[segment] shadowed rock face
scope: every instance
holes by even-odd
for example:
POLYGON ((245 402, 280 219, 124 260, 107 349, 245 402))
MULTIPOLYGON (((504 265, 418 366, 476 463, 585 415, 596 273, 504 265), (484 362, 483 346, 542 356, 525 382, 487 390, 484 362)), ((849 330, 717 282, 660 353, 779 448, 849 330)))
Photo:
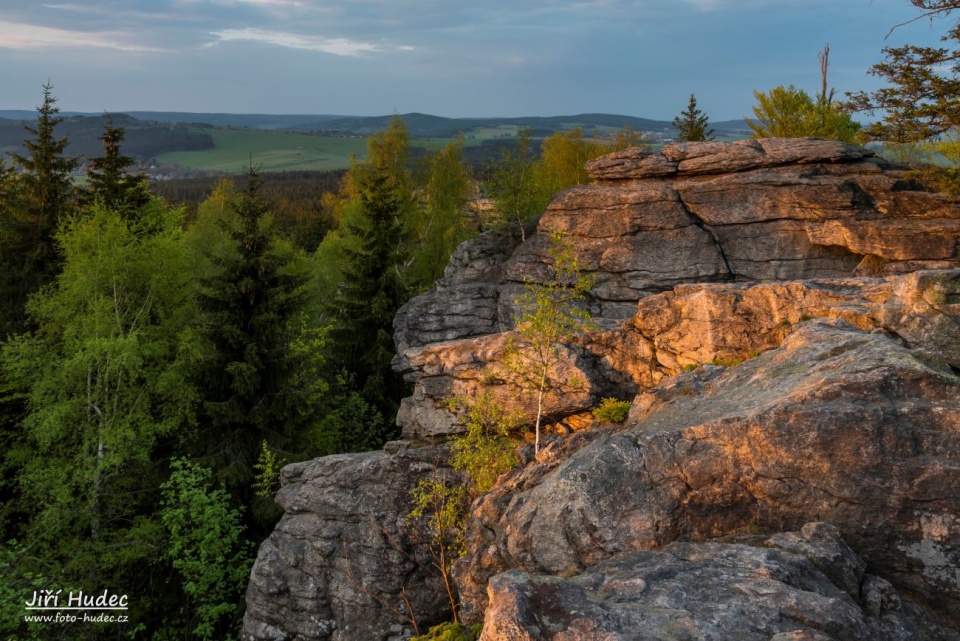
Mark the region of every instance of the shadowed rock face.
POLYGON ((622 553, 567 578, 511 570, 490 579, 488 591, 490 599, 481 641, 590 641, 609 638, 627 641, 657 641, 665 639, 705 639, 751 641, 860 641, 905 641, 917 639, 960 640, 957 634, 940 628, 906 602, 887 581, 865 573, 865 564, 843 541, 834 527, 824 523, 809 523, 801 531, 751 539, 751 543, 672 543, 657 551, 622 553))
POLYGON ((406 520, 411 508, 410 491, 422 477, 451 471, 445 467, 446 448, 402 448, 398 450, 340 455, 284 466, 277 501, 286 512, 268 539, 261 545, 246 593, 247 606, 242 637, 246 641, 344 641, 388 638, 392 630, 411 629, 406 616, 411 608, 422 625, 447 619, 450 605, 439 577, 417 531, 406 520))
POLYGON ((624 552, 653 549, 676 540, 700 540, 760 527, 776 531, 797 528, 811 519, 830 520, 876 573, 924 599, 956 626, 960 603, 960 382, 944 363, 926 362, 883 333, 867 333, 841 321, 805 322, 778 348, 731 369, 709 366, 672 378, 640 399, 627 426, 617 431, 595 431, 557 442, 533 463, 474 503, 469 536, 470 553, 457 571, 468 616, 479 617, 487 605, 487 580, 512 568, 530 573, 568 576, 624 552))

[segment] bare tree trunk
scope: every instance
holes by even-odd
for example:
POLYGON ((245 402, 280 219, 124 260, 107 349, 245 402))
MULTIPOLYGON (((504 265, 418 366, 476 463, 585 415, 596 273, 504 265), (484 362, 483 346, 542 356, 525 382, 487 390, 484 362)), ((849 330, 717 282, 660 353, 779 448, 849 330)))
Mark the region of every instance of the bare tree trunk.
POLYGON ((540 434, 540 429, 544 394, 546 382, 547 369, 545 366, 541 372, 541 378, 539 388, 537 414, 535 428, 535 454, 539 454, 540 434))

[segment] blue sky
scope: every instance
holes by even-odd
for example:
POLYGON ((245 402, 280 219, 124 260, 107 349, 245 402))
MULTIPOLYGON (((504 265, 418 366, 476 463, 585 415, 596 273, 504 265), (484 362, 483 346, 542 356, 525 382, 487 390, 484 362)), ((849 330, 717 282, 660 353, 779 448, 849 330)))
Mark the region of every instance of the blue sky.
POLYGON ((547 115, 604 112, 672 120, 685 106, 691 92, 713 121, 747 116, 754 91, 790 83, 814 93, 819 87, 817 52, 828 42, 831 47, 830 82, 840 91, 876 88, 878 81, 865 73, 887 44, 933 44, 948 25, 920 20, 888 34, 891 28, 918 15, 906 0, 361 0, 330 2, 311 0, 0 0, 0 109, 32 109, 40 102, 41 85, 49 78, 64 110, 100 112, 129 110, 376 115, 417 111, 452 117, 547 115))

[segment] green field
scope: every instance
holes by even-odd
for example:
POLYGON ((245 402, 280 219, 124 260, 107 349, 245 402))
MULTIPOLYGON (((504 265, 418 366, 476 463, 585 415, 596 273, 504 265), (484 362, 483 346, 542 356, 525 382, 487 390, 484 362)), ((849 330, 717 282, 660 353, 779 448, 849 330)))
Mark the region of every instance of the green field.
POLYGON ((211 133, 216 147, 207 150, 182 152, 169 152, 157 156, 157 162, 173 164, 185 169, 240 173, 248 164, 251 158, 254 164, 262 164, 262 171, 308 170, 323 170, 349 168, 352 153, 362 160, 366 153, 366 140, 362 138, 332 137, 303 134, 253 130, 212 129, 211 133))

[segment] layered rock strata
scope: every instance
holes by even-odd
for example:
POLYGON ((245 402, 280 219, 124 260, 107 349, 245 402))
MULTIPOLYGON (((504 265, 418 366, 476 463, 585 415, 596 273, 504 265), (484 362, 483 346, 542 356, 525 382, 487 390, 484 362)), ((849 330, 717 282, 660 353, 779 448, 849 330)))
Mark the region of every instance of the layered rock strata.
MULTIPOLYGON (((746 283, 679 285, 673 291, 640 300, 636 316, 612 328, 593 331, 559 352, 557 363, 551 370, 552 381, 578 381, 580 385, 557 385, 544 399, 544 412, 554 420, 587 412, 606 396, 628 398, 686 369, 712 363, 735 363, 777 346, 802 323, 813 318, 836 318, 867 331, 883 331, 901 338, 910 347, 955 368, 960 368, 960 270, 916 273, 889 277, 750 284, 746 283)), ((412 379, 416 381, 413 397, 406 399, 398 418, 407 439, 422 439, 462 431, 460 420, 442 401, 450 397, 474 398, 490 393, 501 406, 531 415, 535 408, 530 395, 503 362, 510 332, 409 348, 404 356, 412 379)))
POLYGON ((633 149, 598 158, 586 166, 596 182, 568 190, 554 200, 540 219, 538 229, 521 246, 519 229, 498 232, 467 243, 457 251, 437 289, 412 300, 397 316, 398 367, 404 368, 403 355, 407 348, 512 329, 516 299, 526 281, 550 278, 548 251, 551 230, 561 231, 595 280, 591 309, 598 318, 623 319, 633 316, 637 300, 684 283, 832 278, 960 267, 960 208, 939 195, 917 190, 905 171, 862 148, 833 141, 794 139, 770 139, 723 142, 669 144, 658 153, 633 149))

